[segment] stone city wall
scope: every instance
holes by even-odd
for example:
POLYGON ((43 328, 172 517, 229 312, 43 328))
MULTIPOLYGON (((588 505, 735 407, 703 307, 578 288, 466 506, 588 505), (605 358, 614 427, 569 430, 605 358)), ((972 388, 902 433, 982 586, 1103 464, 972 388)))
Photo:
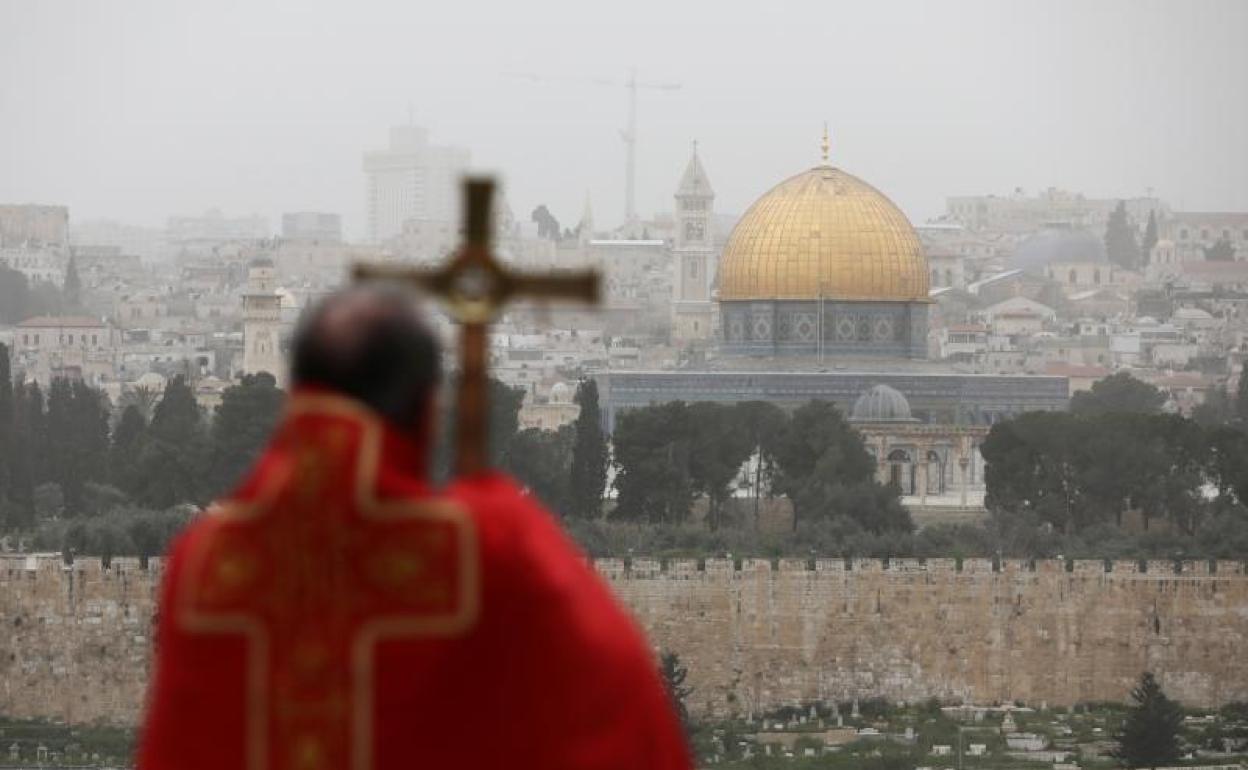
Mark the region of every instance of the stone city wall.
MULTIPOLYGON (((1035 562, 977 560, 753 560, 659 561, 602 559, 596 565, 662 649, 677 652, 688 667, 693 709, 700 713, 748 715, 766 709, 816 700, 879 696, 908 702, 927 698, 978 703, 1019 701, 1032 705, 1124 700, 1142 670, 1155 671, 1168 693, 1189 704, 1207 706, 1248 699, 1248 659, 1240 648, 1248 633, 1248 578, 1242 563, 1054 561, 1035 562)), ((0 573, 0 715, 133 724, 141 710, 160 562, 141 570, 135 560, 115 559, 107 570, 95 559, 79 559, 68 569, 59 558, 2 557, 0 573)))

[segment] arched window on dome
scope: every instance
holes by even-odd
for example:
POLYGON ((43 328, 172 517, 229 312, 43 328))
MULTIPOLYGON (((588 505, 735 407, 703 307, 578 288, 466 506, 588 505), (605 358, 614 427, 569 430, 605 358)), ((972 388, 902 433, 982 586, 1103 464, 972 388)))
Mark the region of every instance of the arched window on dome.
POLYGON ((1077 272, 1073 267, 1069 272, 1068 278, 1068 282, 1071 286, 1077 284, 1077 272))
POLYGON ((946 269, 945 276, 945 286, 952 286, 954 282, 953 279, 953 273, 952 269, 946 269))
POLYGON ((1101 284, 1101 273, 1099 268, 1094 270, 1093 279, 1093 283, 1097 285, 1101 284))

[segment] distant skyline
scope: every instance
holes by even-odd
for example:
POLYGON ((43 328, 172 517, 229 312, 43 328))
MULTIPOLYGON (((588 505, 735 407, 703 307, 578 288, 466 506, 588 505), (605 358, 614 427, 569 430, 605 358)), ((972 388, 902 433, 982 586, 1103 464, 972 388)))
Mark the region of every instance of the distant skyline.
POLYGON ((0 0, 0 202, 68 204, 72 221, 108 218, 147 226, 217 206, 229 215, 263 214, 277 230, 282 212, 312 210, 341 213, 348 237, 363 237, 363 152, 386 146, 389 127, 409 119, 429 129, 431 142, 469 148, 475 170, 497 173, 518 219, 544 202, 567 227, 578 219, 589 191, 598 228, 611 228, 623 219, 625 98, 623 82, 631 65, 644 81, 679 82, 682 89, 639 94, 638 207, 643 216, 671 208, 671 196, 695 139, 716 192, 718 212, 739 213, 775 183, 817 163, 823 122, 832 130, 832 162, 883 190, 918 224, 943 212, 945 196, 1063 188, 1096 197, 1162 196, 1178 209, 1248 211, 1248 44, 1248 3, 1231 0, 1009 0, 735 3, 464 2, 444 7, 410 3, 242 0, 195 3, 165 0, 0 0))

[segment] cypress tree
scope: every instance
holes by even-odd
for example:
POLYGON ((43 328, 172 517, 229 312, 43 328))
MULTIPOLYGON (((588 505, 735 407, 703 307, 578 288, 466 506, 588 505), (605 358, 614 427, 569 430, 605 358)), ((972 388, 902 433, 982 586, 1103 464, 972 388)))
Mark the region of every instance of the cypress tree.
POLYGON ((606 481, 609 459, 609 454, 605 435, 602 429, 597 385, 595 380, 587 379, 579 385, 574 401, 581 408, 574 425, 574 439, 570 475, 570 506, 572 515, 583 518, 596 518, 601 515, 602 497, 606 481))
POLYGON ((109 420, 110 407, 107 397, 102 391, 92 388, 82 381, 74 382, 72 389, 73 399, 72 404, 75 428, 77 433, 74 444, 78 453, 76 468, 83 484, 87 482, 104 483, 108 481, 108 455, 110 447, 109 420))
POLYGON ((112 484, 132 497, 137 494, 139 486, 139 467, 138 460, 147 428, 147 422, 139 406, 131 404, 124 409, 111 437, 109 468, 112 484))
POLYGON ((277 420, 284 395, 270 374, 263 372, 252 375, 244 375, 240 383, 226 389, 213 419, 210 443, 210 463, 207 483, 209 496, 227 493, 261 452, 277 420))
POLYGON ((183 377, 177 376, 167 384, 160 400, 156 405, 139 458, 139 476, 136 493, 139 502, 157 508, 165 508, 181 503, 199 501, 202 484, 201 474, 204 450, 204 439, 200 411, 193 394, 183 377))
POLYGON ((1178 734, 1183 718, 1181 707, 1165 695, 1152 673, 1147 672, 1142 675, 1140 683, 1131 693, 1133 704, 1129 710, 1118 738, 1118 747, 1114 755, 1125 768, 1153 768, 1174 764, 1180 757, 1178 734))
POLYGON ((68 264, 62 290, 64 306, 69 310, 77 310, 81 308, 81 293, 82 285, 76 264, 76 258, 71 257, 68 264))
POLYGON ((1136 241, 1135 231, 1131 224, 1127 214, 1124 202, 1120 201, 1108 218, 1105 239, 1106 252, 1110 262, 1127 269, 1135 269, 1140 263, 1139 247, 1136 241))
POLYGON ((0 343, 0 503, 10 498, 10 459, 12 455, 14 426, 14 398, 10 358, 7 345, 0 343))
POLYGON ((47 479, 60 486, 68 511, 77 512, 80 507, 83 482, 77 468, 78 458, 75 443, 77 431, 74 422, 72 385, 66 378, 56 378, 51 383, 48 394, 46 419, 47 479))
POLYGON ((43 482, 44 432, 43 396, 37 384, 19 385, 13 389, 13 427, 9 468, 9 497, 11 514, 5 524, 10 529, 24 529, 30 527, 34 520, 34 490, 37 484, 43 482))
POLYGON ((1151 252, 1159 240, 1158 227, 1155 212, 1150 210, 1146 228, 1141 245, 1141 263, 1147 265, 1151 258, 1151 252))

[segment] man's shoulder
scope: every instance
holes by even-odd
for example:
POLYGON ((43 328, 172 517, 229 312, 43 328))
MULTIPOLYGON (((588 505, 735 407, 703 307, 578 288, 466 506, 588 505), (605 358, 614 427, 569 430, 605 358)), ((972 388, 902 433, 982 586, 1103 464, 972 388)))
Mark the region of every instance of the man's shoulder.
POLYGON ((564 625, 566 632, 594 638, 608 648, 622 642, 626 647, 634 643, 631 621, 583 551, 567 536, 556 519, 540 502, 503 474, 489 474, 451 485, 446 493, 472 510, 480 526, 482 557, 504 576, 510 591, 522 596, 529 613, 546 615, 564 625))

